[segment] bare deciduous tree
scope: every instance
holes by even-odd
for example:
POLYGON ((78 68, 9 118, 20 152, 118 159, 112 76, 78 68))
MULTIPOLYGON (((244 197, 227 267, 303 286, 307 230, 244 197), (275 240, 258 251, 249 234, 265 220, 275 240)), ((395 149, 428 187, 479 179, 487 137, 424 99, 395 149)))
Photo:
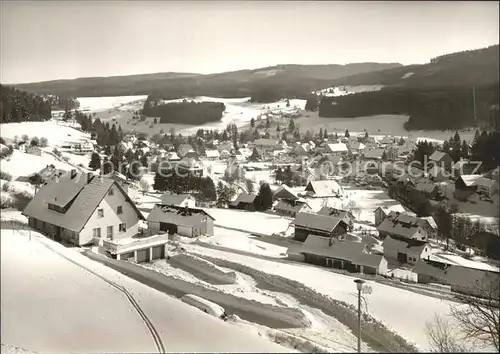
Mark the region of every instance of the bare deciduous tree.
POLYGON ((500 319, 499 321, 500 310, 499 306, 500 302, 500 278, 492 281, 484 281, 475 285, 473 289, 480 298, 462 294, 456 295, 457 300, 462 303, 459 305, 453 305, 451 309, 451 315, 457 322, 460 329, 468 340, 474 343, 475 346, 493 346, 497 351, 500 351, 499 340, 499 335, 500 319))
POLYGON ((472 350, 463 343, 463 337, 457 333, 456 328, 454 328, 446 318, 435 314, 433 320, 426 323, 426 332, 431 348, 431 352, 446 353, 471 352, 472 350))

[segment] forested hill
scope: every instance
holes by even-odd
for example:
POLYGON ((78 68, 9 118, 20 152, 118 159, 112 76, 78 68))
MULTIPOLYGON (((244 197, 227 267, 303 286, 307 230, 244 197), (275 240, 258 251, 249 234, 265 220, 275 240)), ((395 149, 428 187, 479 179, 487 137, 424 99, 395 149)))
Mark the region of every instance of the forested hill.
POLYGON ((32 94, 2 85, 0 85, 0 113, 1 111, 0 123, 4 123, 30 121, 43 121, 51 118, 51 103, 40 95, 32 94))
POLYGON ((405 66, 372 72, 358 74, 344 77, 333 81, 334 85, 381 85, 395 87, 420 88, 442 88, 472 86, 484 86, 497 83, 499 82, 499 45, 494 45, 489 47, 476 50, 471 50, 443 55, 432 59, 426 64, 405 66))
POLYGON ((62 80, 37 83, 13 85, 17 88, 41 94, 65 95, 73 97, 143 95, 155 95, 168 99, 174 99, 187 96, 241 97, 252 96, 254 92, 264 89, 271 90, 280 97, 285 97, 306 95, 311 91, 329 87, 331 81, 346 76, 372 71, 387 69, 402 66, 397 63, 372 63, 368 62, 343 65, 281 65, 249 70, 243 70, 206 75, 183 73, 165 73, 94 78, 81 78, 73 80, 62 80))
POLYGON ((381 91, 367 92, 333 98, 322 98, 319 108, 319 116, 324 117, 353 117, 383 114, 403 114, 409 116, 409 121, 406 125, 406 129, 454 129, 477 125, 489 125, 498 119, 499 91, 499 46, 495 45, 487 48, 450 54, 431 59, 430 63, 423 65, 416 65, 351 76, 335 81, 336 85, 385 85, 381 91))

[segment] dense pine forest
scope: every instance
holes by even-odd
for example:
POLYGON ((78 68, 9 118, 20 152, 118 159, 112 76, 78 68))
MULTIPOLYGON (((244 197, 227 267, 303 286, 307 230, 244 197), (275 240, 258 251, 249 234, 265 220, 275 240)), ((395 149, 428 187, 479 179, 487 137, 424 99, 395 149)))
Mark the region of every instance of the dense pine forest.
POLYGON ((0 85, 0 113, 1 111, 0 123, 5 123, 31 121, 44 121, 51 118, 51 106, 50 102, 41 96, 35 94, 31 94, 17 89, 0 85))
POLYGON ((223 103, 213 102, 189 102, 185 100, 182 102, 177 102, 161 104, 161 100, 149 96, 144 104, 143 111, 143 115, 151 117, 160 117, 159 123, 180 123, 194 125, 199 125, 210 122, 220 121, 226 108, 223 103))

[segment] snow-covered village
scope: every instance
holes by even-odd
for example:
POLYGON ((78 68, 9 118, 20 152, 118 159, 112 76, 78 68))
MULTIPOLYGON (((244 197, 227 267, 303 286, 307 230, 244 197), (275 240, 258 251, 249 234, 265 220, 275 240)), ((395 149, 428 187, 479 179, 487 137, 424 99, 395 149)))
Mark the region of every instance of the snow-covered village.
MULTIPOLYGON (((214 91, 200 74, 194 94, 178 93, 168 83, 167 93, 132 94, 117 83, 101 78, 103 96, 93 95, 78 80, 17 85, 1 84, 2 118, 0 127, 1 227, 1 353, 218 352, 498 352, 500 253, 499 218, 499 134, 498 95, 486 103, 486 88, 474 87, 474 112, 470 122, 445 128, 425 124, 416 129, 414 115, 391 112, 369 114, 329 116, 330 109, 349 110, 351 104, 363 106, 363 97, 391 91, 373 83, 372 70, 343 73, 323 84, 302 76, 296 85, 309 90, 305 95, 264 90, 235 97, 223 93, 210 95, 214 91)), ((440 80, 440 70, 468 70, 470 61, 498 60, 498 45, 484 49, 448 54, 422 65, 398 66, 399 80, 440 80)), ((284 65, 239 73, 235 82, 296 74, 284 65)), ((378 68, 394 77, 395 68, 378 68)))

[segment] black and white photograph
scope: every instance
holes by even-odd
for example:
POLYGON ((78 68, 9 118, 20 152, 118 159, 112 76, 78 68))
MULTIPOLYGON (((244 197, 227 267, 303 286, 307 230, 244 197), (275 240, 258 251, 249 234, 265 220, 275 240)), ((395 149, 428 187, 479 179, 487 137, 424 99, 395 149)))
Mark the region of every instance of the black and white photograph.
POLYGON ((500 352, 500 160, 499 1, 278 1, 0 0, 0 182, 1 354, 202 353, 445 353, 500 352))

